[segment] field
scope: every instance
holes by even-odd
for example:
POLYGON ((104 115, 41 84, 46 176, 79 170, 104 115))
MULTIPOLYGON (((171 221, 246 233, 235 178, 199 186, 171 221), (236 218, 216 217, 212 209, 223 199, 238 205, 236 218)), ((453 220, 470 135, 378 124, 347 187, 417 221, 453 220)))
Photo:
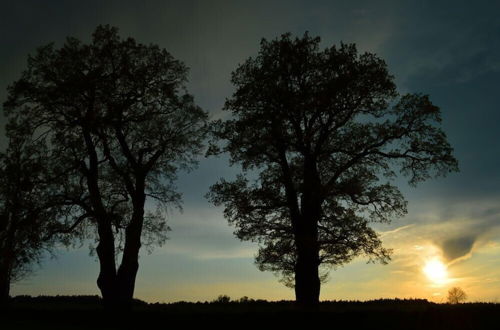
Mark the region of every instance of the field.
POLYGON ((3 330, 20 329, 177 329, 197 327, 224 328, 277 328, 303 326, 304 329, 470 329, 499 329, 497 320, 500 315, 500 304, 484 303, 469 303, 454 305, 432 303, 425 300, 378 300, 362 302, 354 301, 338 301, 322 302, 317 311, 302 311, 291 301, 271 302, 256 300, 205 302, 194 303, 182 302, 167 304, 149 304, 136 300, 131 312, 110 314, 102 308, 98 297, 90 296, 76 297, 17 297, 12 300, 10 307, 2 312, 0 327, 3 330))

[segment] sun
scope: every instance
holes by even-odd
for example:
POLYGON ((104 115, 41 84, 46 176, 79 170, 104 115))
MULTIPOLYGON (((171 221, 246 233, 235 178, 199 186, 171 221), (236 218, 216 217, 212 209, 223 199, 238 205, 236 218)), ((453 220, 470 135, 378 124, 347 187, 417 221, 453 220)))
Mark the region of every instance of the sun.
POLYGON ((444 265, 439 259, 435 258, 430 260, 424 265, 423 271, 428 278, 430 280, 436 284, 442 284, 447 280, 448 276, 447 270, 445 265, 444 265))

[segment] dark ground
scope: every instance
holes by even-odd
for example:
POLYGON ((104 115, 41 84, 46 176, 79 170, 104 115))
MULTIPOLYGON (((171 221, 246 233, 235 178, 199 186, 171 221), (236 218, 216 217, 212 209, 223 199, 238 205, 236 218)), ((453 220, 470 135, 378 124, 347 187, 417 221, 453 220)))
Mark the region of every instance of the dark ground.
POLYGON ((109 315, 103 310, 98 297, 89 296, 61 297, 13 297, 9 308, 1 311, 0 326, 1 330, 20 329, 177 329, 198 327, 209 328, 252 328, 265 329, 303 326, 302 329, 500 329, 500 304, 484 303, 470 303, 455 305, 429 303, 425 300, 379 300, 363 302, 349 301, 322 302, 317 311, 302 311, 290 301, 276 302, 257 301, 231 302, 148 304, 137 300, 131 312, 109 315))

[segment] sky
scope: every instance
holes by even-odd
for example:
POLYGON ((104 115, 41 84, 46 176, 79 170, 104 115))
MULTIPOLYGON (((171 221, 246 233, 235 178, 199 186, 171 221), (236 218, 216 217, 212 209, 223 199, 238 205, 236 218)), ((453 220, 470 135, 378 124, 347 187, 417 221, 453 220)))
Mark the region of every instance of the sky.
MULTIPOLYGON (((460 172, 410 188, 403 179, 396 182, 410 204, 408 215, 389 224, 376 226, 386 247, 394 249, 392 261, 388 265, 368 264, 361 258, 331 272, 329 282, 322 286, 321 299, 423 298, 443 303, 449 288, 459 286, 467 293, 470 301, 500 301, 500 295, 500 103, 499 99, 500 85, 500 3, 492 1, 214 1, 0 1, 0 103, 5 100, 7 86, 19 77, 26 64, 27 55, 34 52, 37 47, 52 42, 60 46, 68 35, 87 41, 98 24, 108 24, 118 27, 122 37, 131 36, 140 42, 157 44, 190 67, 188 90, 195 96, 195 101, 215 119, 219 116, 226 97, 231 96, 230 72, 247 58, 257 53, 261 38, 273 39, 286 32, 300 36, 306 31, 321 38, 323 48, 340 42, 355 43, 359 50, 375 53, 386 61, 400 92, 418 92, 429 94, 432 101, 442 109, 444 130, 459 162, 460 172)), ((239 241, 223 216, 222 209, 212 206, 204 197, 210 186, 221 177, 232 178, 239 168, 231 168, 224 157, 201 159, 198 169, 188 174, 181 173, 177 184, 184 197, 183 212, 173 211, 169 216, 170 234, 166 245, 141 254, 135 294, 137 298, 152 302, 191 301, 212 300, 222 293, 237 298, 244 296, 271 300, 294 299, 293 290, 284 287, 273 274, 259 271, 252 260, 258 248, 255 244, 239 241)), ((50 295, 61 294, 99 294, 96 284, 98 264, 85 244, 80 247, 57 249, 55 258, 45 258, 32 276, 13 285, 12 294, 50 295)))

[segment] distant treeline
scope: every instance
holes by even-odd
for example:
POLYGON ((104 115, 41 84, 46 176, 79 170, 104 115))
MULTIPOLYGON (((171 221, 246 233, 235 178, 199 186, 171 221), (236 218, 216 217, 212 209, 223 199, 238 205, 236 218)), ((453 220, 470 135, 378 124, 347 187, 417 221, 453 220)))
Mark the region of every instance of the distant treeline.
POLYGON ((277 328, 302 326, 306 329, 311 329, 329 324, 333 329, 403 329, 408 330, 457 329, 496 329, 497 318, 500 313, 500 304, 488 303, 438 304, 422 299, 381 299, 366 301, 322 301, 315 311, 303 309, 293 301, 276 301, 254 300, 245 297, 233 300, 223 295, 211 301, 197 302, 152 303, 135 300, 129 313, 110 313, 105 310, 99 296, 18 296, 13 298, 8 311, 2 315, 1 322, 2 329, 63 329, 67 330, 110 329, 155 329, 169 325, 180 324, 187 328, 191 326, 203 327, 230 328, 277 328))
MULTIPOLYGON (((71 304, 100 305, 103 299, 98 295, 57 295, 53 296, 47 295, 32 296, 28 295, 19 295, 11 298, 12 304, 41 304, 45 305, 50 304, 68 304, 69 307, 71 304)), ((156 306, 163 305, 167 306, 184 305, 229 304, 261 304, 286 305, 294 302, 289 300, 269 301, 262 299, 254 299, 245 296, 237 299, 233 299, 226 295, 221 295, 214 299, 209 301, 199 301, 195 302, 181 301, 165 303, 149 303, 139 299, 134 299, 134 305, 139 306, 156 306)), ((356 300, 325 300, 320 303, 324 306, 331 305, 341 306, 344 305, 363 305, 367 306, 372 305, 435 305, 436 303, 423 299, 412 298, 404 299, 395 298, 393 299, 377 299, 364 301, 356 300)), ((493 304, 491 303, 479 303, 482 304, 493 304)))

